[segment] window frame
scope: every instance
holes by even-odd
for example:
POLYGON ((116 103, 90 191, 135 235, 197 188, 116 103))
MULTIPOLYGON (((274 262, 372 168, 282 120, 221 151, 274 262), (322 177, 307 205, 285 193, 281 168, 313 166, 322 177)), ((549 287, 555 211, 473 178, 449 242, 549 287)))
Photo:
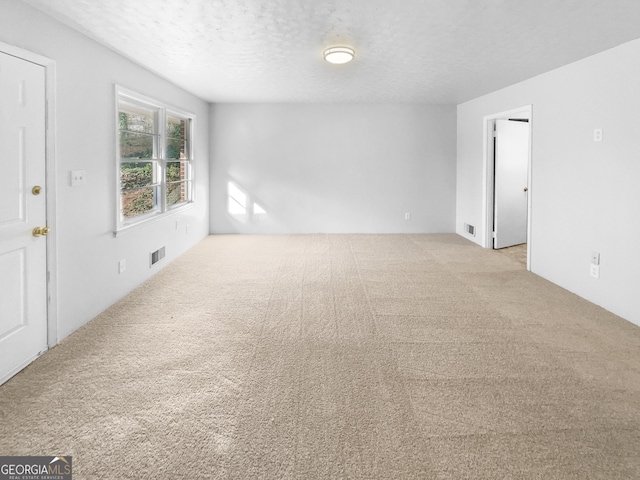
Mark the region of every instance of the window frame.
POLYGON ((137 226, 159 220, 189 208, 195 203, 196 194, 195 181, 194 127, 196 118, 194 114, 169 105, 115 84, 115 161, 116 223, 114 234, 116 235, 137 226), (121 147, 120 110, 121 103, 126 103, 153 111, 153 145, 154 155, 150 158, 134 158, 121 157, 121 147), (121 164, 126 163, 144 163, 151 162, 154 177, 151 186, 157 189, 154 208, 150 211, 130 218, 125 218, 122 211, 122 195, 121 164), (187 200, 173 205, 167 205, 167 185, 171 183, 167 181, 167 164, 176 161, 182 161, 186 163, 187 173, 184 181, 188 195, 187 200), (167 158, 168 117, 187 120, 188 125, 185 132, 185 142, 186 158, 167 158))

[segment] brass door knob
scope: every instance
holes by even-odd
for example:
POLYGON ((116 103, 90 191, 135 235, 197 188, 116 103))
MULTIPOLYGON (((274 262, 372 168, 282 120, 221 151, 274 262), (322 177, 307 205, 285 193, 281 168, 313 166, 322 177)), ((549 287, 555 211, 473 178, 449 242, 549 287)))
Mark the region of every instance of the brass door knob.
POLYGON ((42 189, 41 187, 36 185, 32 189, 32 194, 34 195, 38 195, 40 194, 42 189))
POLYGON ((50 228, 45 226, 46 227, 35 227, 32 232, 33 236, 37 237, 42 236, 47 236, 50 232, 50 228))

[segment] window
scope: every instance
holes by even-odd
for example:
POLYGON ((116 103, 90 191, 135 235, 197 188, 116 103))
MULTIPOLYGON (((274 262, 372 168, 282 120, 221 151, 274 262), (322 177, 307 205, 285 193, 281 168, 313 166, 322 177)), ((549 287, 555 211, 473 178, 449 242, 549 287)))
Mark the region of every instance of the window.
POLYGON ((142 96, 116 87, 117 106, 118 212, 117 230, 154 218, 185 206, 193 201, 193 160, 192 137, 194 116, 171 108, 142 96))

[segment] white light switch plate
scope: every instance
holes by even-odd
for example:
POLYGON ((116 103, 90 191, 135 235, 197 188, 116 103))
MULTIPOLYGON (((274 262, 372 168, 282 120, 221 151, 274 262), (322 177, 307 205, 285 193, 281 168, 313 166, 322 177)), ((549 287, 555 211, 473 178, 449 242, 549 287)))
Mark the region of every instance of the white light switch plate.
POLYGON ((86 171, 84 170, 74 170, 76 171, 71 171, 71 186, 80 186, 85 184, 86 171))

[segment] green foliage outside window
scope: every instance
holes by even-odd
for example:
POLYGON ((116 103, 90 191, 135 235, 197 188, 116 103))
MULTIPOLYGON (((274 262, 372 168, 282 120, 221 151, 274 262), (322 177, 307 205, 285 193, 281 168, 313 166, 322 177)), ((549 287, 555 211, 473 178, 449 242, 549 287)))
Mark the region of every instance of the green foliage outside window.
POLYGON ((149 162, 128 162, 126 163, 121 163, 120 174, 121 172, 122 204, 122 212, 125 218, 133 217, 148 212, 154 208, 154 199, 153 192, 154 188, 149 186, 153 184, 153 165, 149 162))
POLYGON ((180 162, 167 162, 167 182, 181 181, 180 162))
POLYGON ((188 121, 184 119, 177 118, 169 116, 167 119, 166 132, 167 139, 166 142, 166 159, 177 159, 186 158, 186 149, 185 149, 188 121))
POLYGON ((127 218, 133 217, 151 211, 154 207, 154 197, 152 188, 149 188, 123 194, 123 207, 122 212, 124 217, 127 218))
POLYGON ((120 174, 121 172, 121 189, 126 190, 147 186, 153 184, 153 170, 151 162, 128 162, 126 163, 121 163, 120 174))

